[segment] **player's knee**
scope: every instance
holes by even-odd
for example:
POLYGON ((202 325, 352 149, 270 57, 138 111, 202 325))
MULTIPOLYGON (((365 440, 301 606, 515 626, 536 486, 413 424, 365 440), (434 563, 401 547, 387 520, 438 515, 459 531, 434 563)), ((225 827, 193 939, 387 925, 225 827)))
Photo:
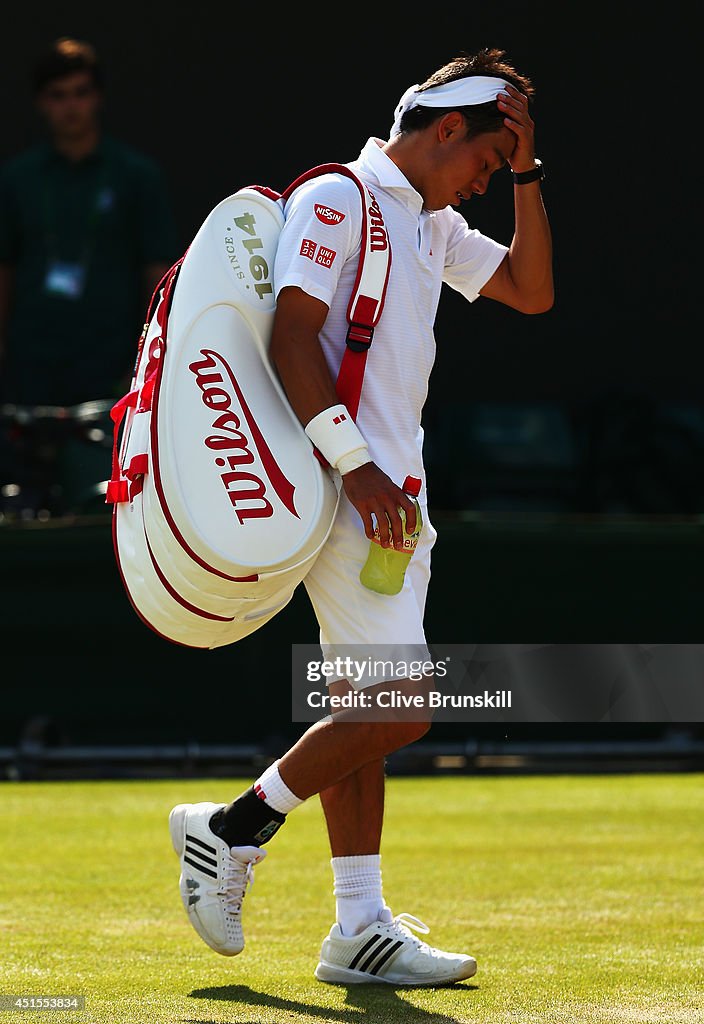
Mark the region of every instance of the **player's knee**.
POLYGON ((417 720, 408 723, 408 736, 406 740, 406 745, 417 741, 427 734, 431 725, 431 720, 417 720))
POLYGON ((420 717, 410 717, 396 722, 388 729, 389 745, 389 753, 418 741, 428 732, 431 722, 420 717))

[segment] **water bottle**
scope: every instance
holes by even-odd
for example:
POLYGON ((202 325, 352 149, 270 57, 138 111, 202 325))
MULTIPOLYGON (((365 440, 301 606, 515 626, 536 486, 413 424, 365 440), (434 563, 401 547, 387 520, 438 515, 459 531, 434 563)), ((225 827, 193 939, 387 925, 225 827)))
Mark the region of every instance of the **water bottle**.
POLYGON ((405 511, 399 508, 403 529, 403 549, 399 550, 393 546, 383 547, 380 541, 378 525, 375 529, 373 538, 370 542, 368 557, 360 573, 360 580, 365 587, 381 594, 392 595, 396 594, 402 589, 406 568, 416 548, 423 524, 420 506, 417 500, 421 485, 421 479, 407 475, 402 490, 414 500, 416 512, 416 524, 414 532, 410 533, 406 530, 405 511))

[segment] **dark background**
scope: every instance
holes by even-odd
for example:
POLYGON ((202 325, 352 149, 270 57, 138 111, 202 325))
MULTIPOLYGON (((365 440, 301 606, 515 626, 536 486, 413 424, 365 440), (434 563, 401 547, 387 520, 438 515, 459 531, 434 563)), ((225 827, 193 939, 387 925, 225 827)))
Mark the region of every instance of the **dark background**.
MULTIPOLYGON (((437 326, 438 358, 432 386, 432 408, 463 398, 576 400, 607 393, 696 401, 700 400, 698 291, 691 267, 698 233, 698 120, 693 66, 700 60, 693 26, 661 6, 650 17, 631 5, 479 4, 410 13, 401 6, 378 16, 374 6, 335 11, 328 6, 267 9, 203 3, 180 10, 170 6, 122 4, 110 9, 83 1, 68 5, 15 5, 0 69, 4 113, 0 160, 35 140, 40 131, 29 92, 29 71, 38 51, 61 33, 92 40, 103 58, 107 74, 106 128, 157 157, 167 173, 184 248, 216 202, 243 185, 259 181, 280 189, 313 163, 353 160, 370 134, 386 137, 402 90, 460 52, 488 45, 504 48, 517 67, 534 79, 537 150, 548 170, 544 194, 554 233, 556 302, 551 313, 530 319, 481 299, 471 307, 446 289, 437 326)), ((494 177, 488 196, 473 198, 463 209, 471 223, 507 244, 512 233, 512 188, 508 171, 494 177)))
MULTIPOLYGON (((471 306, 448 288, 442 296, 436 330, 438 353, 425 415, 431 505, 440 528, 428 614, 430 635, 443 642, 620 640, 646 638, 685 644, 700 635, 704 430, 698 276, 700 93, 693 80, 700 58, 694 27, 672 10, 613 5, 503 4, 383 11, 370 7, 227 8, 206 3, 190 9, 128 4, 109 9, 80 1, 69 8, 16 6, 0 66, 4 116, 0 160, 41 137, 30 94, 30 69, 39 51, 60 34, 87 38, 99 49, 107 72, 106 128, 157 158, 166 172, 184 250, 215 203, 244 185, 261 182, 279 190, 312 164, 354 159, 370 134, 386 137, 400 93, 460 52, 496 45, 534 82, 537 152, 548 170, 543 192, 554 235, 556 302, 550 313, 529 318, 481 298, 471 306), (520 521, 526 511, 543 515, 539 524, 520 521), (611 522, 584 519, 598 512, 611 522)), ((316 635, 304 592, 270 626, 232 648, 204 655, 163 644, 132 613, 117 576, 106 526, 54 525, 49 530, 4 528, 3 635, 6 696, 2 741, 11 743, 29 713, 48 716, 58 742, 245 740, 252 719, 196 716, 184 680, 200 674, 246 692, 249 715, 287 732, 288 645, 316 635), (283 694, 272 719, 271 676, 283 694), (22 680, 33 679, 32 697, 23 695, 22 680), (73 682, 68 691, 59 681, 69 671, 73 682)), ((486 197, 474 197, 463 209, 471 225, 508 244, 513 228, 512 185, 508 171, 496 175, 486 197)))
MULTIPOLYGON (((15 8, 0 73, 6 115, 0 145, 0 160, 37 139, 41 130, 30 99, 29 73, 38 52, 57 35, 72 34, 94 42, 107 71, 106 128, 158 158, 166 172, 184 250, 215 203, 245 184, 264 183, 281 190, 302 171, 319 162, 353 160, 370 134, 386 137, 400 94, 458 53, 496 45, 534 82, 537 151, 547 168, 544 196, 554 234, 556 301, 550 313, 530 318, 484 299, 470 305, 445 288, 437 321, 438 354, 425 413, 431 495, 436 507, 584 512, 696 514, 704 503, 704 407, 702 403, 696 246, 699 232, 698 137, 695 32, 677 4, 648 13, 631 5, 515 3, 421 10, 357 8, 337 12, 327 6, 257 10, 203 3, 187 9, 127 3, 110 10, 81 1, 65 8, 27 6, 15 8)), ((508 244, 513 228, 512 185, 507 171, 494 177, 488 194, 463 206, 470 224, 508 244)))

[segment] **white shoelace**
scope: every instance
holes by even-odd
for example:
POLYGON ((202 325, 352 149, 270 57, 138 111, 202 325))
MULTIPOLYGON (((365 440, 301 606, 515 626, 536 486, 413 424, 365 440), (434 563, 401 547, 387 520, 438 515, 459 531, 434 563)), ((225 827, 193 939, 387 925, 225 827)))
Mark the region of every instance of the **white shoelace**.
POLYGON ((395 924, 406 938, 410 939, 415 947, 420 950, 431 950, 427 943, 412 934, 413 931, 423 934, 429 934, 430 928, 418 918, 405 912, 394 916, 392 924, 395 924))
POLYGON ((259 858, 248 861, 244 863, 231 855, 229 860, 224 869, 221 888, 209 890, 210 895, 224 896, 225 909, 228 914, 236 915, 240 913, 245 894, 254 883, 254 865, 259 858))

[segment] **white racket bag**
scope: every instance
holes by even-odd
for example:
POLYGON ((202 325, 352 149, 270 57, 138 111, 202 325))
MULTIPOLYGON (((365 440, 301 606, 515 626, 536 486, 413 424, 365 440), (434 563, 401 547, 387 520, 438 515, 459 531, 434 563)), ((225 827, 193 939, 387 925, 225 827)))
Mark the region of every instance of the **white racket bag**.
POLYGON ((140 341, 131 389, 111 410, 114 426, 113 469, 105 500, 113 505, 113 545, 122 580, 133 609, 149 628, 171 642, 190 647, 210 649, 233 643, 261 627, 290 602, 295 590, 313 564, 332 527, 338 504, 340 481, 313 446, 288 401, 267 353, 275 309, 272 274, 285 201, 295 187, 312 176, 338 170, 357 181, 363 208, 363 240, 356 286, 348 307, 349 332, 344 360, 357 365, 340 376, 361 384, 361 370, 384 299, 390 263, 390 246, 379 245, 379 209, 367 187, 344 165, 330 164, 308 170, 281 194, 257 185, 243 188, 220 202, 209 214, 183 257, 173 266, 154 293, 140 341))

